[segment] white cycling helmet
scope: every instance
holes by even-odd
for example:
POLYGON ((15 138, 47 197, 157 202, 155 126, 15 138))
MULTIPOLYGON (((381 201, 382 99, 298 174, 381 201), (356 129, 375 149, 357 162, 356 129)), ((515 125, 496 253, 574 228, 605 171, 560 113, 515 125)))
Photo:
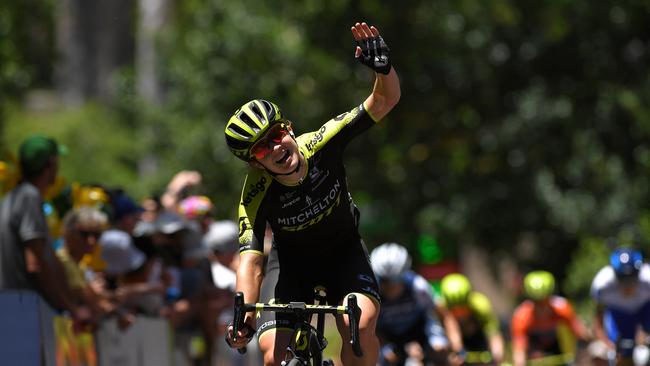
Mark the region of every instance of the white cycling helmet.
POLYGON ((411 259, 406 248, 396 243, 384 243, 373 250, 370 257, 372 268, 376 276, 381 279, 394 280, 400 279, 403 274, 411 268, 411 259))

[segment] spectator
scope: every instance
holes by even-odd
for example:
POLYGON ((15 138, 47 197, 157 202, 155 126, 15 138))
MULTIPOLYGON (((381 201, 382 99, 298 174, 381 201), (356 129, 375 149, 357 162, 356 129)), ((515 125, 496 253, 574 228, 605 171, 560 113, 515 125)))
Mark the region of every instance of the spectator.
MULTIPOLYGON (((235 222, 227 220, 212 222, 203 238, 204 246, 209 249, 210 268, 214 286, 208 292, 203 324, 210 324, 211 326, 205 328, 207 343, 216 349, 218 345, 214 345, 215 339, 222 339, 224 331, 233 318, 233 299, 236 276, 236 265, 238 261, 238 227, 235 222)), ((226 362, 228 352, 222 358, 222 362, 226 362)), ((231 359, 229 363, 231 364, 235 361, 231 359)))
POLYGON ((211 215, 214 207, 212 201, 206 196, 193 195, 186 198, 181 201, 178 206, 178 212, 188 220, 194 221, 199 225, 201 234, 205 234, 208 230, 213 220, 211 215))
POLYGON ((216 221, 211 224, 208 231, 203 238, 204 244, 210 251, 211 269, 212 277, 217 288, 226 289, 234 291, 236 271, 239 257, 238 252, 239 245, 238 238, 238 225, 234 222, 227 219, 222 221, 216 221))
POLYGON ((133 313, 141 313, 149 315, 158 315, 162 307, 164 287, 161 281, 148 281, 151 268, 146 265, 146 255, 134 246, 132 237, 125 232, 114 230, 103 235, 101 239, 102 257, 107 264, 105 272, 115 292, 116 298, 123 306, 133 313))
POLYGON ((168 291, 169 311, 166 315, 175 327, 177 336, 177 346, 181 347, 190 359, 195 360, 210 356, 211 345, 209 328, 215 325, 214 314, 209 314, 208 306, 213 285, 206 250, 199 248, 202 244, 199 237, 191 241, 192 233, 187 221, 178 213, 170 211, 164 211, 159 214, 155 224, 157 233, 154 238, 163 258, 167 268, 167 272, 171 274, 171 283, 168 291), (195 344, 202 344, 202 351, 196 353, 195 344))
POLYGON ((118 230, 108 230, 100 237, 102 259, 108 264, 105 269, 106 275, 117 278, 129 272, 138 269, 144 262, 146 256, 134 246, 132 237, 126 232, 118 230))
POLYGON ((196 171, 180 171, 169 182, 166 190, 161 197, 160 202, 164 209, 169 211, 176 212, 179 202, 184 198, 188 196, 188 192, 191 188, 200 184, 202 180, 202 177, 200 173, 196 171))
POLYGON ((140 204, 144 210, 141 216, 141 220, 146 222, 153 223, 156 219, 161 209, 160 197, 156 196, 152 196, 144 199, 140 204))
POLYGON ((59 165, 59 154, 64 150, 55 140, 41 135, 35 135, 26 139, 19 148, 19 162, 23 176, 22 182, 6 195, 0 204, 0 289, 35 290, 41 295, 55 308, 68 311, 78 320, 87 320, 89 315, 87 309, 80 308, 75 305, 60 262, 56 258, 51 247, 48 243, 48 228, 43 210, 43 197, 49 186, 55 182, 59 165))
POLYGON ((207 232, 211 223, 213 222, 212 215, 213 206, 212 202, 208 197, 193 195, 182 200, 177 207, 177 211, 184 219, 186 231, 184 237, 185 244, 184 253, 184 260, 194 262, 200 261, 207 258, 208 254, 208 248, 204 246, 203 237, 207 232))
MULTIPOLYGON (((62 229, 63 235, 62 246, 55 252, 62 263, 76 303, 89 306, 92 312, 92 324, 93 328, 103 316, 112 312, 116 308, 103 293, 96 291, 95 287, 90 285, 86 271, 91 271, 88 267, 81 263, 82 258, 87 254, 92 252, 98 245, 98 240, 102 232, 108 225, 107 215, 96 208, 87 206, 80 206, 64 215, 62 229)), ((66 360, 72 364, 97 365, 94 354, 95 345, 89 329, 75 329, 68 319, 56 316, 55 321, 58 363, 66 360)))
POLYGON ((113 227, 105 232, 100 240, 102 251, 102 258, 107 264, 105 271, 110 288, 115 292, 116 300, 132 313, 142 313, 150 315, 158 315, 163 305, 163 294, 166 288, 159 276, 152 276, 152 271, 156 271, 151 262, 146 261, 147 257, 142 251, 135 247, 132 235, 141 214, 144 210, 122 190, 118 190, 112 193, 111 200, 113 212, 113 227))
POLYGON ((148 282, 150 268, 146 266, 146 256, 134 246, 132 237, 124 231, 116 230, 105 231, 100 240, 102 258, 106 263, 105 272, 107 286, 118 306, 117 312, 119 325, 123 329, 131 325, 135 320, 135 314, 144 314, 157 317, 163 308, 163 295, 165 287, 161 282, 148 282))
POLYGON ((145 210, 135 203, 127 194, 120 190, 116 190, 111 197, 111 201, 113 212, 113 220, 112 218, 113 229, 123 231, 131 235, 136 224, 139 220, 139 216, 145 210))
POLYGON ((85 267, 79 263, 85 255, 92 252, 97 245, 101 234, 108 224, 107 215, 95 208, 82 206, 67 213, 63 219, 63 246, 57 251, 57 255, 63 265, 69 283, 76 301, 90 306, 97 318, 112 311, 114 307, 109 301, 91 287, 86 280, 85 267))

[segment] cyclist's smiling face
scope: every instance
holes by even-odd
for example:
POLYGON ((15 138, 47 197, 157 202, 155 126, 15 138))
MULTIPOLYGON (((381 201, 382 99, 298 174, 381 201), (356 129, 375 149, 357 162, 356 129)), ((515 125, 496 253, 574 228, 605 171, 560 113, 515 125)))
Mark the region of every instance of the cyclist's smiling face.
POLYGON ((259 142, 266 145, 262 150, 265 150, 253 157, 253 164, 258 163, 271 172, 281 174, 292 173, 299 165, 300 155, 297 143, 291 134, 287 133, 280 136, 274 136, 277 138, 270 138, 266 136, 259 142))

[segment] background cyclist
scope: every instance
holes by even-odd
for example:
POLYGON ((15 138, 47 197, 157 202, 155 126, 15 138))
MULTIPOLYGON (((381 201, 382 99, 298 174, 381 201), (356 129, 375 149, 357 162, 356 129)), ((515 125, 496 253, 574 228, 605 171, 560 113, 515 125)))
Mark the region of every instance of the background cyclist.
POLYGON ((564 357, 571 358, 566 353, 558 333, 561 326, 565 326, 580 340, 587 341, 589 337, 587 330, 577 316, 568 300, 560 296, 553 295, 555 287, 555 280, 553 275, 546 271, 534 271, 527 274, 524 279, 524 290, 527 298, 516 308, 512 317, 512 334, 513 361, 515 366, 526 366, 526 360, 550 356, 555 356, 559 357, 558 365, 570 363, 564 357))
MULTIPOLYGON (((243 292, 247 303, 274 299, 278 302, 300 301, 313 302, 315 285, 325 285, 329 304, 340 303, 349 293, 356 293, 361 308, 360 335, 364 358, 355 358, 349 343, 349 332, 343 319, 337 319, 337 327, 343 339, 341 358, 345 365, 375 365, 380 345, 374 332, 379 309, 378 290, 358 228, 358 212, 348 191, 342 156, 348 142, 383 118, 398 102, 400 95, 399 79, 391 66, 387 47, 376 28, 358 22, 350 29, 357 44, 354 57, 376 72, 374 87, 371 93, 361 105, 332 119, 316 131, 295 137, 291 125, 276 105, 265 100, 255 100, 245 104, 228 121, 225 132, 228 146, 237 157, 249 163, 251 167, 242 192, 239 214, 240 264, 237 271, 236 290, 243 292), (264 270, 263 242, 267 224, 271 227, 274 249, 270 253, 264 287, 260 292, 264 270)), ((293 319, 282 314, 264 313, 258 322, 258 338, 265 365, 278 365, 285 357, 285 349, 290 340, 293 319)), ((251 335, 247 329, 241 330, 235 338, 229 326, 227 340, 232 347, 242 347, 251 335)), ((245 321, 247 327, 256 327, 254 314, 247 314, 245 321)))
POLYGON ((469 356, 489 352, 489 357, 479 357, 479 361, 471 357, 467 359, 473 364, 501 364, 504 359, 504 342, 498 319, 487 296, 477 291, 473 291, 470 281, 463 274, 453 273, 444 277, 441 282, 441 293, 446 305, 459 324, 464 348, 469 356))
POLYGON ((630 362, 638 329, 642 328, 646 333, 650 330, 650 265, 643 263, 643 255, 639 251, 629 248, 619 248, 610 254, 610 264, 602 268, 595 277, 592 283, 591 293, 598 305, 596 314, 593 324, 595 337, 606 344, 611 351, 618 349, 619 361, 630 362))
POLYGON ((435 300, 433 292, 427 281, 421 276, 411 271, 411 259, 406 248, 396 243, 385 243, 374 249, 370 257, 373 270, 379 281, 382 305, 377 325, 377 331, 381 344, 380 365, 403 365, 407 357, 406 346, 411 343, 419 344, 424 361, 445 364, 450 350, 457 352, 462 351, 462 343, 459 329, 455 319, 443 305, 435 300), (445 328, 440 324, 439 319, 443 320, 445 328), (448 337, 445 335, 446 328, 448 337))

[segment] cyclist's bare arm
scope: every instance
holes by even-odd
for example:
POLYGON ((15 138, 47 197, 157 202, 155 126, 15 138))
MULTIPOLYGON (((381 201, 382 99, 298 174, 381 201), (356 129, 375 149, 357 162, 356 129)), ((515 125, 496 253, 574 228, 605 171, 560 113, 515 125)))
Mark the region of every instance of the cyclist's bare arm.
POLYGON ((441 319, 451 346, 451 351, 458 352, 462 351, 463 347, 462 338, 460 328, 456 319, 447 308, 443 305, 439 304, 435 304, 435 310, 439 319, 441 319))
POLYGON ((615 349, 616 347, 614 343, 609 339, 604 328, 603 320, 604 316, 604 308, 598 304, 594 318, 592 322, 593 326, 593 332, 594 338, 600 340, 606 344, 610 349, 615 349))
MULTIPOLYGON (((370 115, 375 121, 379 121, 390 112, 400 99, 401 91, 398 77, 392 65, 387 75, 380 73, 376 73, 375 83, 372 92, 367 98, 363 104, 370 115)), ((372 37, 376 37, 380 35, 378 29, 373 26, 369 26, 365 23, 357 23, 351 29, 353 36, 356 41, 365 40, 372 37)), ((355 57, 360 57, 362 50, 358 46, 355 51, 355 57)))
POLYGON ((245 303, 254 303, 258 301, 259 297, 260 289, 264 274, 263 270, 264 256, 255 252, 245 252, 240 255, 240 263, 237 271, 236 282, 236 291, 240 291, 244 293, 244 299, 245 303))
POLYGON ((504 340, 501 332, 495 332, 489 336, 489 343, 490 351, 492 355, 494 361, 497 365, 501 364, 504 360, 504 340))
MULTIPOLYGON (((256 303, 259 298, 261 284, 264 276, 263 268, 264 260, 264 256, 257 252, 245 252, 240 255, 240 262, 236 276, 236 292, 244 292, 244 303, 256 303)), ((232 324, 227 329, 228 336, 231 340, 229 345, 234 348, 242 348, 248 343, 247 330, 243 329, 239 330, 236 341, 232 338, 232 324)), ((246 314, 244 321, 247 324, 253 329, 255 329, 255 318, 253 314, 246 314)))
POLYGON ((526 350, 527 349, 518 347, 519 348, 513 348, 513 362, 514 366, 525 366, 526 364, 526 350))

